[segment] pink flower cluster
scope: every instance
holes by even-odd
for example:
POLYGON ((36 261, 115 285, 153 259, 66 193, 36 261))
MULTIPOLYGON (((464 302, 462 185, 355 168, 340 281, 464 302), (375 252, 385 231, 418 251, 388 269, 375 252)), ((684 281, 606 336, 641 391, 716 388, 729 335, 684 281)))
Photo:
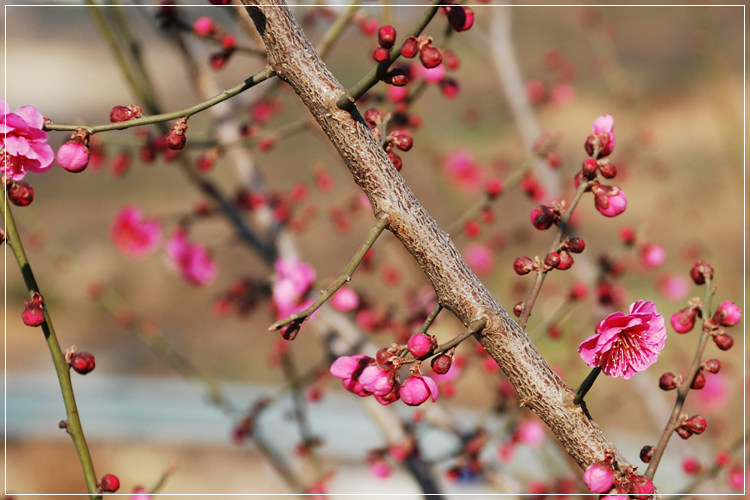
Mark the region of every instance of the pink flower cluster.
POLYGON ((172 234, 166 246, 166 252, 170 263, 182 276, 186 280, 190 283, 196 285, 208 285, 216 278, 218 271, 217 265, 210 255, 206 247, 197 243, 189 243, 183 229, 178 227, 172 234))
POLYGON ((146 219, 139 209, 133 206, 126 206, 120 210, 114 220, 110 230, 110 236, 117 249, 126 255, 135 258, 142 258, 156 250, 161 242, 162 234, 160 222, 156 218, 146 219))
POLYGON ((343 387, 349 391, 361 397, 372 396, 381 404, 388 405, 400 399, 409 406, 418 406, 431 398, 433 402, 437 400, 438 394, 438 388, 436 382, 431 378, 415 371, 401 385, 398 373, 394 365, 390 364, 379 364, 373 359, 365 355, 341 356, 334 361, 330 368, 330 373, 334 376, 341 379, 343 387))
POLYGON ((597 325, 595 334, 580 344, 578 351, 586 364, 592 367, 601 367, 603 372, 609 376, 629 379, 637 372, 645 370, 657 361, 659 352, 663 349, 666 338, 666 330, 663 316, 658 313, 653 302, 639 300, 631 305, 629 315, 618 312, 609 315, 597 325))
POLYGON ((610 179, 616 176, 617 170, 608 157, 615 148, 614 118, 610 115, 602 115, 595 119, 592 126, 592 133, 588 135, 584 146, 590 158, 584 161, 582 169, 576 176, 576 188, 584 177, 589 181, 589 189, 593 192, 596 209, 603 215, 610 217, 617 216, 626 210, 627 200, 625 193, 617 186, 601 184, 598 178, 610 179))
POLYGON ((37 109, 31 106, 23 106, 10 113, 7 103, 0 99, 2 110, 0 117, 0 133, 2 133, 2 149, 0 153, 2 157, 2 172, 12 180, 17 181, 23 179, 27 172, 41 173, 46 171, 51 167, 55 157, 54 152, 47 143, 48 135, 43 129, 44 125, 44 117, 37 109))
POLYGON ((275 268, 277 275, 272 292, 272 298, 279 319, 285 318, 308 307, 313 301, 306 296, 316 277, 315 270, 308 264, 295 257, 286 259, 280 257, 275 263, 275 268))

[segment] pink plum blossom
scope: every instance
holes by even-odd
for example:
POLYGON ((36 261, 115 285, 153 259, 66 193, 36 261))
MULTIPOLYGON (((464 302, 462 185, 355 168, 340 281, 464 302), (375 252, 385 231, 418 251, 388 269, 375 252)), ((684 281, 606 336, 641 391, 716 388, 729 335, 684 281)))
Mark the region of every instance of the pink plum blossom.
POLYGON ((83 171, 88 165, 90 157, 90 151, 85 142, 79 139, 71 139, 65 143, 58 149, 57 156, 57 161, 62 167, 70 172, 77 173, 83 171))
POLYGON ((394 372, 390 370, 385 370, 376 365, 371 365, 364 368, 359 376, 358 380, 364 390, 377 396, 384 396, 392 391, 396 382, 394 372))
POLYGON ((745 471, 741 466, 737 465, 737 466, 732 467, 728 475, 727 480, 730 487, 735 490, 740 491, 745 488, 745 481, 746 475, 745 471))
POLYGON ((614 471, 611 462, 607 460, 602 460, 591 465, 584 473, 583 480, 589 490, 595 493, 606 493, 612 488, 614 480, 614 471))
POLYGON ((731 395, 729 384, 725 376, 721 373, 707 373, 704 369, 705 379, 705 384, 701 390, 695 392, 695 396, 700 402, 700 407, 703 411, 710 412, 710 411, 717 412, 725 408, 729 402, 731 395))
POLYGON ((187 241, 184 231, 179 227, 172 234, 166 246, 166 252, 171 264, 182 276, 186 280, 190 283, 196 285, 206 285, 211 283, 216 277, 218 270, 216 263, 212 260, 206 247, 197 243, 193 244, 187 241))
POLYGON ((429 355, 437 345, 435 338, 422 333, 418 333, 413 335, 408 339, 407 346, 411 354, 417 358, 422 358, 429 355))
POLYGON ((161 242, 162 230, 159 222, 156 218, 146 219, 138 208, 134 206, 125 206, 117 213, 110 230, 110 236, 117 249, 126 255, 135 258, 141 258, 153 252, 161 242))
POLYGON ((445 77, 445 68, 442 64, 432 68, 426 68, 421 65, 416 65, 418 69, 418 74, 428 83, 437 83, 445 77))
POLYGON ((2 156, 2 172, 15 181, 22 180, 27 172, 41 173, 46 171, 52 166, 54 159, 54 150, 47 144, 48 134, 43 130, 44 124, 44 117, 34 106, 23 106, 10 113, 7 103, 0 99, 2 110, 0 117, 0 130, 2 145, 0 152, 2 156))
POLYGON ((370 363, 373 359, 365 355, 356 355, 352 356, 342 356, 336 359, 332 364, 329 370, 332 376, 342 379, 342 384, 345 389, 360 396, 366 396, 372 394, 361 386, 358 380, 363 371, 370 363))
POLYGON ((331 298, 331 304, 334 309, 340 312, 348 312, 356 309, 360 303, 357 293, 349 287, 343 285, 331 298))
POLYGON ((578 351, 586 364, 592 367, 601 367, 605 375, 629 379, 637 372, 644 370, 656 362, 659 352, 663 349, 666 338, 666 330, 663 316, 658 313, 653 302, 639 300, 631 305, 628 315, 618 312, 612 313, 597 325, 595 334, 580 344, 578 351))
POLYGON ((290 258, 280 258, 274 263, 277 275, 273 286, 272 295, 273 302, 276 307, 279 318, 284 318, 309 306, 313 301, 305 297, 316 277, 315 270, 308 264, 295 257, 290 258))
POLYGON ((687 333, 694 328, 697 312, 695 308, 692 307, 688 307, 680 310, 671 316, 670 323, 675 332, 680 333, 687 333))
POLYGON ((420 375, 412 375, 403 383, 399 391, 400 398, 409 406, 416 406, 420 405, 430 398, 435 402, 438 396, 438 388, 436 383, 431 377, 420 375))
POLYGON ((514 436, 517 441, 532 447, 540 447, 544 442, 546 435, 543 425, 538 420, 532 419, 525 419, 519 426, 514 436))
POLYGON ((391 467, 387 460, 383 458, 378 458, 371 461, 369 465, 368 469, 371 475, 378 478, 388 478, 391 474, 391 467))

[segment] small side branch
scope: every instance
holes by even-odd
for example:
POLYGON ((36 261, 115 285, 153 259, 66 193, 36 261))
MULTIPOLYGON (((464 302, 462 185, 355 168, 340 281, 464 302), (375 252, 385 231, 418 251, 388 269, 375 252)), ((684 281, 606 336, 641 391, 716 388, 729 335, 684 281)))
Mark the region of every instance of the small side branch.
POLYGON ((321 307, 325 302, 329 300, 336 291, 351 280, 353 274, 377 239, 388 225, 388 215, 382 215, 376 222, 361 245, 344 270, 330 286, 322 291, 320 295, 310 306, 303 310, 275 323, 268 327, 268 331, 275 331, 291 323, 301 323, 321 307))

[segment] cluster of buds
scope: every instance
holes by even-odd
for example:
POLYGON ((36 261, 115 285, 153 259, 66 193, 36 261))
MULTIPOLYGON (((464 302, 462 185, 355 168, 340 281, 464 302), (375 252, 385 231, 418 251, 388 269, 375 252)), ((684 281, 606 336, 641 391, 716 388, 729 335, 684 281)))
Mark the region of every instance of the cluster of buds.
POLYGON ((689 417, 686 415, 681 415, 679 421, 678 425, 674 431, 683 439, 687 439, 694 434, 702 434, 706 428, 706 421, 704 417, 700 415, 689 417))
POLYGON ((440 65, 443 59, 441 51, 432 45, 433 41, 432 37, 425 35, 421 35, 418 37, 411 36, 405 40, 401 47, 401 54, 407 58, 413 58, 418 54, 422 66, 427 69, 434 68, 440 65))
POLYGON ((645 476, 636 474, 634 467, 627 467, 623 470, 618 470, 615 464, 614 455, 608 451, 604 459, 591 465, 584 473, 584 483, 594 493, 629 496, 632 498, 646 500, 653 495, 655 490, 651 480, 645 476))
MULTIPOLYGON (((584 239, 577 237, 567 239, 561 243, 556 251, 549 252, 542 260, 538 256, 534 259, 524 256, 514 260, 513 265, 514 271, 519 275, 525 275, 532 271, 536 271, 540 270, 546 272, 552 269, 565 270, 569 269, 574 263, 572 253, 581 253, 585 248, 585 244, 584 239)), ((533 220, 534 211, 532 211, 532 222, 533 220)))
MULTIPOLYGON (((403 164, 399 155, 394 151, 394 147, 399 150, 405 152, 410 150, 413 146, 414 141, 410 132, 404 129, 399 129, 389 133, 384 142, 383 147, 392 163, 397 170, 401 170, 403 164)), ((364 119, 370 129, 377 140, 381 140, 382 134, 380 128, 381 124, 389 119, 390 115, 383 115, 380 111, 375 108, 368 108, 364 114, 364 119)))
POLYGON ((394 46, 396 38, 396 31, 394 27, 389 25, 384 25, 379 27, 377 32, 378 44, 380 46, 373 50, 372 57, 377 63, 390 62, 390 56, 391 58, 390 49, 394 46))
POLYGON ((88 130, 79 127, 70 137, 58 150, 56 158, 58 162, 62 167, 71 172, 76 173, 83 171, 88 165, 90 157, 89 141, 90 133, 88 130))
POLYGON ((614 217, 624 212, 627 206, 627 199, 624 192, 617 186, 601 184, 597 178, 611 179, 616 176, 617 170, 607 157, 613 152, 615 143, 614 118, 610 115, 602 115, 595 120, 592 127, 592 133, 588 135, 585 144, 585 149, 590 158, 584 161, 581 170, 576 174, 575 181, 576 188, 583 181, 587 182, 587 191, 591 191, 594 195, 595 207, 600 213, 608 217, 614 217))
MULTIPOLYGON (((380 404, 387 405, 399 400, 410 406, 418 406, 430 399, 436 401, 439 393, 437 384, 432 378, 421 373, 421 366, 419 362, 413 364, 409 371, 409 376, 402 382, 398 371, 405 363, 403 356, 404 346, 394 343, 389 347, 380 349, 377 353, 375 359, 365 355, 343 356, 335 360, 329 370, 332 375, 341 379, 343 387, 349 391, 362 397, 373 396, 380 404)), ((436 339, 432 336, 419 333, 410 337, 407 346, 408 352, 417 359, 424 359, 432 355, 437 345, 436 339)), ((446 373, 451 367, 454 350, 434 356, 431 367, 438 374, 446 373)))
POLYGON ((212 68, 216 70, 221 69, 226 63, 235 50, 236 46, 236 41, 234 36, 230 34, 224 34, 220 26, 215 23, 212 18, 205 16, 196 19, 193 25, 193 33, 198 36, 204 38, 210 38, 220 42, 222 49, 210 55, 209 61, 212 68))

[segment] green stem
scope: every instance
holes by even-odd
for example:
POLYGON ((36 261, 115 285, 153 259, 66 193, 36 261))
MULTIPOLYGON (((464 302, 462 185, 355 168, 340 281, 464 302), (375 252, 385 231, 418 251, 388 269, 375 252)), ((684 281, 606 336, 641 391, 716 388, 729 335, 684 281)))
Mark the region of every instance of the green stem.
POLYGON ((45 130, 54 131, 72 131, 82 128, 87 130, 92 134, 100 132, 125 129, 145 125, 164 122, 193 115, 228 99, 274 76, 275 72, 270 69, 264 69, 245 80, 241 83, 207 100, 183 109, 167 113, 158 114, 121 122, 97 125, 52 124, 45 124, 45 130))
MULTIPOLYGON (((389 68, 401 55, 401 45, 399 48, 391 52, 391 56, 389 60, 374 66, 365 76, 338 99, 337 103, 337 107, 343 110, 349 110, 359 98, 383 78, 389 68)), ((437 12, 442 0, 433 0, 430 7, 426 9, 422 17, 418 22, 406 38, 419 35, 429 23, 437 12)))
MULTIPOLYGON (((67 416, 65 423, 65 429, 73 440, 83 471, 86 484, 91 498, 101 498, 98 492, 98 483, 90 453, 86 442, 78 412, 70 375, 70 370, 56 336, 48 309, 45 304, 44 310, 44 320, 41 326, 52 357, 62 394, 67 416)), ((42 295, 25 252, 11 211, 6 199, 2 206, 2 216, 5 223, 6 239, 7 245, 11 248, 19 267, 28 291, 30 295, 37 294, 42 295)))
POLYGON ((350 281, 352 276, 368 251, 372 246, 385 228, 387 227, 389 220, 387 216, 382 216, 377 221, 359 248, 346 267, 344 271, 329 287, 322 291, 319 297, 308 307, 302 311, 295 313, 284 319, 276 322, 268 327, 268 331, 275 331, 290 323, 300 323, 306 319, 323 305, 342 286, 350 281))
POLYGON ((344 30, 349 24, 355 13, 359 10, 360 0, 353 0, 349 5, 339 16, 326 32, 318 44, 317 51, 321 59, 325 59, 336 40, 340 37, 344 30))
POLYGON ((423 324, 420 328, 417 333, 426 333, 431 325, 435 320, 443 308, 441 304, 437 303, 431 311, 423 324))
POLYGON ((601 367, 594 367, 578 388, 576 389, 573 402, 574 405, 581 405, 585 396, 592 386, 594 382, 601 372, 601 367))

